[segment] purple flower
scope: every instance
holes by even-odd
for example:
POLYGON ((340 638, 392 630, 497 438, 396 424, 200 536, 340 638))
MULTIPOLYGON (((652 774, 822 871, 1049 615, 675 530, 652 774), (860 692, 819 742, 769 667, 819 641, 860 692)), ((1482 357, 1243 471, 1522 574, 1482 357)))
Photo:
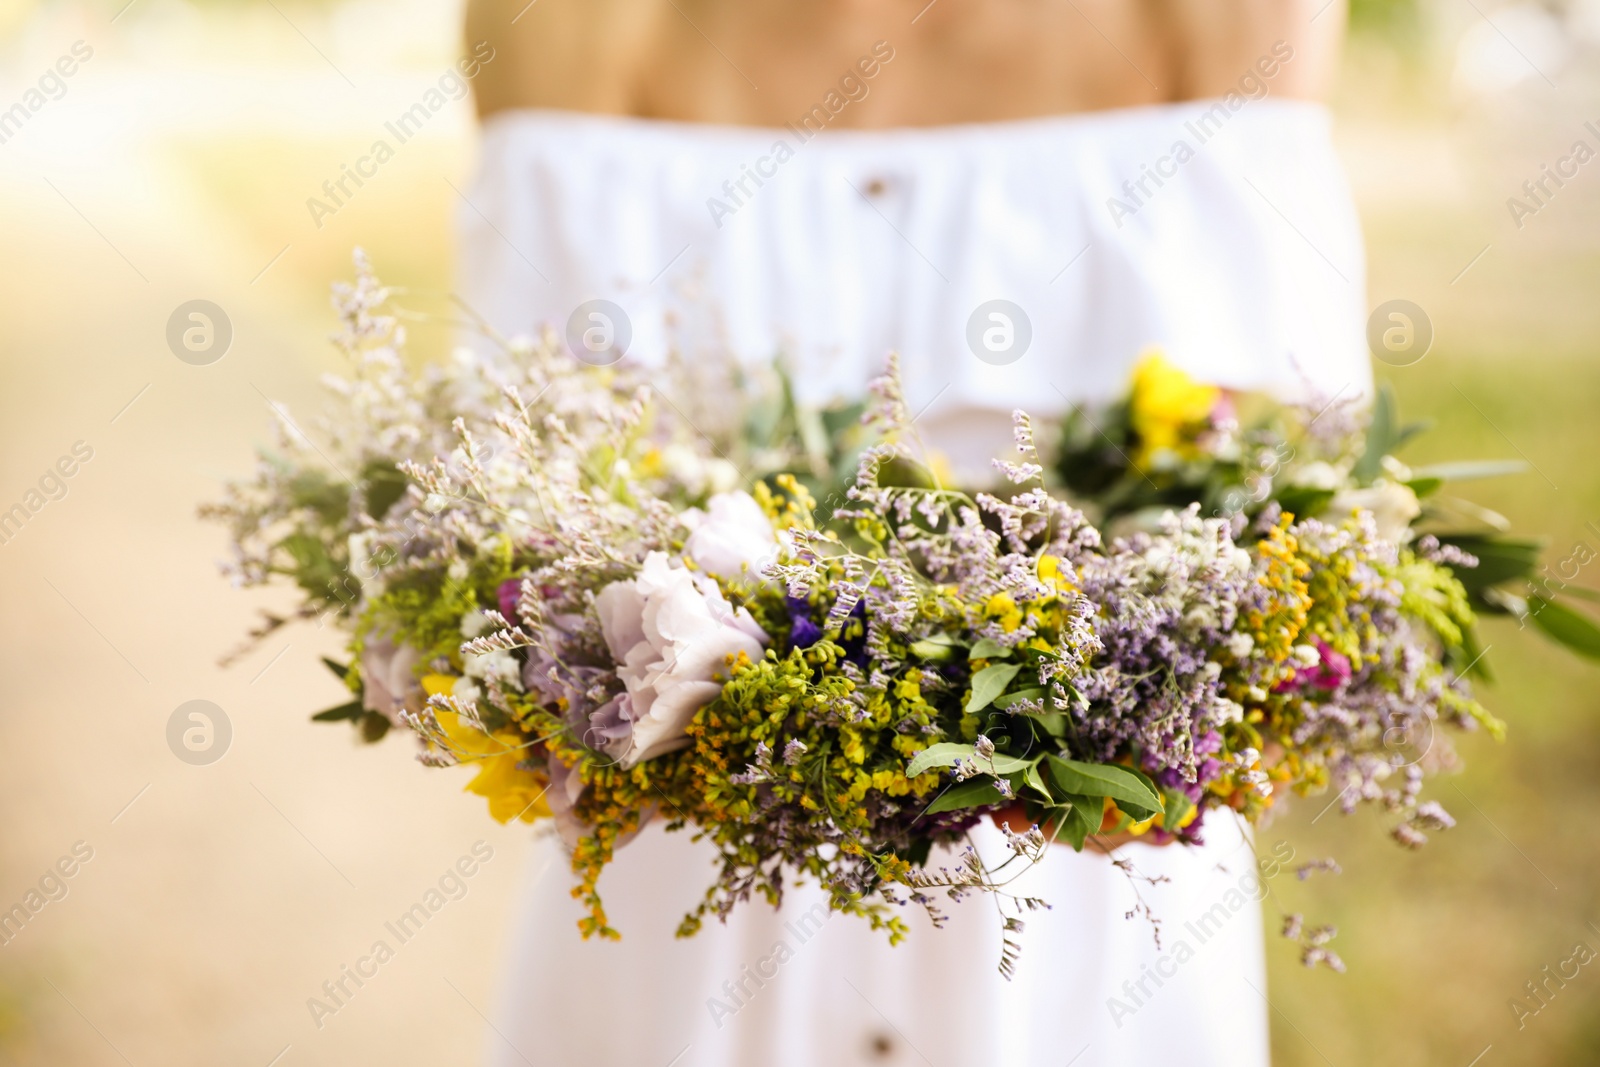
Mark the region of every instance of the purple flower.
POLYGON ((514 578, 501 583, 497 590, 498 607, 502 616, 514 625, 518 622, 517 608, 520 597, 520 591, 522 579, 514 578))
POLYGON ((821 628, 811 617, 811 605, 806 599, 791 596, 786 598, 786 604, 791 621, 790 641, 791 647, 804 649, 813 646, 822 636, 823 632, 821 628))
POLYGON ((631 696, 625 692, 612 698, 589 715, 589 727, 583 738, 585 744, 618 755, 625 753, 632 735, 636 718, 631 696))
POLYGON ((866 609, 864 600, 858 600, 844 622, 839 643, 845 654, 844 658, 860 667, 865 668, 868 663, 866 609), (859 620, 860 624, 857 633, 852 636, 845 636, 851 629, 851 620, 859 620))

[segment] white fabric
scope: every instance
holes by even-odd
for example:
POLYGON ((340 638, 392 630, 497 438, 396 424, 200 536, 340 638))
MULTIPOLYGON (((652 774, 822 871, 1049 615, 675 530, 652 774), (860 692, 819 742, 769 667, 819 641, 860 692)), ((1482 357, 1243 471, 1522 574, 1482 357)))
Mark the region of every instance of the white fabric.
MULTIPOLYGON (((1013 888, 1048 900, 1052 909, 1027 916, 1017 976, 1009 982, 996 973, 1002 945, 993 903, 979 896, 950 907, 947 926, 934 930, 914 905, 903 914, 913 932, 897 947, 854 916, 827 916, 825 897, 814 884, 790 892, 780 913, 758 903, 684 941, 672 936, 681 917, 697 903, 713 875, 713 851, 655 827, 624 847, 600 881, 609 919, 624 935, 620 942, 581 941, 575 927, 582 908, 571 896, 565 849, 551 838, 534 848, 524 911, 508 947, 509 971, 487 1042, 492 1067, 1023 1067, 1165 1067, 1268 1067, 1267 1009, 1256 858, 1233 819, 1218 817, 1201 848, 1130 846, 1122 851, 1144 878, 1169 877, 1169 883, 1136 886, 1162 924, 1160 950, 1146 918, 1125 916, 1136 905, 1135 885, 1103 855, 1076 854, 1063 844, 1013 888)), ((973 835, 986 855, 1005 854, 998 832, 987 825, 973 835)))
MULTIPOLYGON (((1364 276, 1360 231, 1320 106, 1264 99, 1237 108, 1204 102, 999 124, 881 132, 828 132, 804 142, 793 131, 726 128, 546 112, 503 113, 485 124, 480 171, 460 210, 460 294, 504 336, 564 325, 578 304, 600 297, 622 305, 632 323, 631 359, 720 344, 751 361, 785 357, 808 400, 857 395, 891 348, 903 353, 910 399, 925 437, 960 460, 983 459, 1006 442, 1009 409, 1022 405, 1040 416, 1120 394, 1138 354, 1156 344, 1195 375, 1232 387, 1351 395, 1371 388, 1363 337, 1364 276), (993 298, 1021 306, 1033 330, 1030 348, 1002 367, 976 358, 966 339, 973 310, 993 298), (773 174, 738 195, 732 186, 749 167, 773 174), (780 139, 793 153, 773 171, 780 139)), ((580 943, 564 859, 553 841, 536 846, 525 911, 508 948, 509 973, 491 1038, 491 1063, 567 1067, 849 1067, 856 1064, 1043 1064, 1108 1067, 1144 1062, 1266 1067, 1268 1051, 1259 906, 1237 892, 1255 865, 1238 827, 1215 816, 1204 848, 1127 849, 1142 874, 1172 879, 1142 892, 1166 927, 1161 951, 1144 919, 1127 919, 1135 887, 1103 858, 1057 848, 1029 882, 1055 909, 1030 918, 1016 980, 999 978, 997 915, 981 897, 956 908, 948 928, 935 932, 913 914, 910 939, 892 950, 860 921, 836 917, 802 940, 816 888, 792 891, 780 914, 756 904, 685 942, 671 937, 680 916, 696 903, 713 873, 706 849, 652 827, 624 849, 600 883, 621 944, 580 943), (752 977, 782 941, 794 954, 761 986, 752 977)), ((975 834, 987 855, 1001 843, 987 825, 975 834)))
POLYGON ((1218 384, 1293 394, 1357 394, 1371 387, 1364 337, 1364 263, 1359 224, 1330 140, 1328 113, 1319 105, 1265 98, 1229 111, 1221 102, 1200 102, 995 124, 887 131, 828 131, 803 142, 793 131, 706 126, 555 112, 503 112, 485 124, 480 172, 458 213, 462 239, 459 287, 467 302, 505 334, 530 333, 547 323, 560 332, 578 305, 600 297, 621 305, 632 322, 631 358, 657 361, 668 348, 727 347, 746 360, 788 359, 807 400, 857 396, 892 348, 902 353, 910 402, 925 435, 982 466, 1005 441, 1012 407, 1050 416, 1074 401, 1115 398, 1140 352, 1160 345, 1179 366, 1218 384), (1033 340, 1020 359, 1002 367, 978 359, 968 346, 967 324, 979 303, 1011 300, 1030 320, 1033 340), (731 184, 758 170, 776 171, 759 186, 745 177, 745 196, 731 184), (1194 153, 1177 164, 1180 140, 1194 153), (775 163, 780 141, 793 156, 775 163))

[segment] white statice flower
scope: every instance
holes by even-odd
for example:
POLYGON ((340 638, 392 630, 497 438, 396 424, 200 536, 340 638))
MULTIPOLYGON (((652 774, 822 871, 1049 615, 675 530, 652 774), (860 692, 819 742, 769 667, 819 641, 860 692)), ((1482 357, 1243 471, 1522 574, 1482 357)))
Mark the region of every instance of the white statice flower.
POLYGON ((1315 645, 1309 644, 1298 644, 1293 647, 1292 652, 1293 659, 1303 668, 1314 668, 1321 662, 1321 653, 1315 645))
POLYGON ((752 496, 740 491, 714 495, 709 500, 707 510, 691 509, 683 518, 693 531, 685 544, 685 554, 706 573, 725 579, 760 578, 765 567, 777 558, 779 545, 774 529, 765 512, 752 496))
POLYGON ((1411 522, 1421 514, 1421 507, 1415 494, 1408 486, 1396 482, 1380 481, 1369 487, 1360 489, 1349 489, 1339 492, 1329 504, 1328 513, 1337 520, 1343 520, 1356 510, 1369 511, 1373 516, 1379 538, 1399 545, 1406 538, 1411 522))
POLYGON ((629 728, 606 748, 626 768, 686 745, 685 729, 696 712, 719 694, 723 685, 714 678, 728 674, 728 658, 741 652, 753 659, 760 658, 769 639, 745 609, 732 609, 713 580, 673 565, 665 553, 649 553, 637 578, 608 584, 594 599, 604 637, 626 689, 627 705, 617 709, 619 718, 629 728))
POLYGON ((1236 659, 1243 660, 1251 654, 1255 647, 1254 637, 1247 633, 1233 633, 1226 638, 1225 643, 1228 650, 1236 659))
POLYGON ((406 645, 398 645, 386 638, 369 640, 361 653, 360 670, 363 686, 363 708, 387 717, 393 725, 401 725, 401 711, 420 712, 424 703, 424 695, 416 674, 416 667, 419 661, 416 650, 406 645))

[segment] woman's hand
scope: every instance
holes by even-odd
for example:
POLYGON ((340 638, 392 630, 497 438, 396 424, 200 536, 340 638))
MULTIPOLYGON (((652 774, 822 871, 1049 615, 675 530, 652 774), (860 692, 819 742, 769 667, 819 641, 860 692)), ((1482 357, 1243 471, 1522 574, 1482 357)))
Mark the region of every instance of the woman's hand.
MULTIPOLYGON (((1165 834, 1162 840, 1157 840, 1153 834, 1136 835, 1128 832, 1106 832, 1088 836, 1085 845, 1106 854, 1129 843, 1138 843, 1155 847, 1162 847, 1172 844, 1176 839, 1165 834)), ((1025 833, 1035 824, 1027 817, 1023 804, 1017 803, 991 813, 991 818, 997 826, 1003 826, 1018 834, 1025 833)), ((1108 830, 1116 825, 1117 819, 1114 811, 1108 811, 1101 827, 1108 830)))

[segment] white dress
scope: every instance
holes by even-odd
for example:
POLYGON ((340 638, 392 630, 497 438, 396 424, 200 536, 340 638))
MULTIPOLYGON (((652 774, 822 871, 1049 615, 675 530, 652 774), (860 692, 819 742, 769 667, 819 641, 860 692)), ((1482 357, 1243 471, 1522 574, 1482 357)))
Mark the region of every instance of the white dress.
MULTIPOLYGON (((655 362, 670 347, 721 346, 750 361, 786 358, 807 400, 857 395, 891 348, 902 353, 909 401, 925 440, 968 466, 1004 446, 1012 407, 1047 416, 1122 392, 1137 356, 1155 345, 1196 376, 1232 387, 1354 396, 1371 388, 1363 332, 1364 268, 1359 226, 1331 144, 1327 111, 1311 103, 1233 98, 1000 124, 818 135, 535 111, 502 113, 485 124, 480 170, 460 211, 459 293, 503 336, 566 326, 575 309, 600 299, 624 310, 629 357, 655 362)), ((1000 1064, 1113 1067, 1165 1058, 1199 1066, 1264 1067, 1268 1058, 1262 931, 1250 843, 1229 819, 1213 816, 1203 848, 1125 848, 1140 875, 1171 880, 1137 888, 1163 925, 1159 949, 1148 920, 1130 917, 1136 885, 1104 858, 1057 847, 1027 881, 1054 909, 1030 916, 1014 981, 999 977, 999 919, 987 900, 970 898, 940 931, 908 911, 913 934, 895 949, 852 917, 827 917, 815 885, 791 891, 780 913, 756 904, 682 942, 671 935, 713 875, 709 850, 654 827, 623 849, 600 883, 620 943, 581 942, 562 846, 550 839, 533 847, 523 911, 507 944, 507 974, 489 1042, 491 1064, 551 1067, 813 1067, 1000 1064)), ((975 836, 991 854, 999 834, 985 825, 975 836)))

